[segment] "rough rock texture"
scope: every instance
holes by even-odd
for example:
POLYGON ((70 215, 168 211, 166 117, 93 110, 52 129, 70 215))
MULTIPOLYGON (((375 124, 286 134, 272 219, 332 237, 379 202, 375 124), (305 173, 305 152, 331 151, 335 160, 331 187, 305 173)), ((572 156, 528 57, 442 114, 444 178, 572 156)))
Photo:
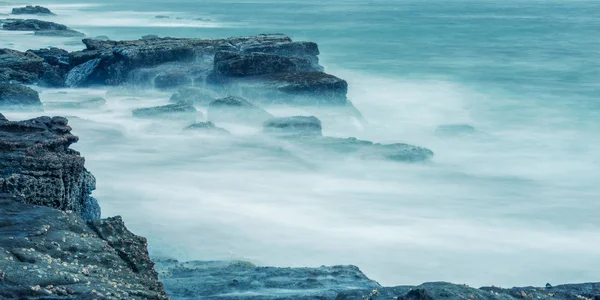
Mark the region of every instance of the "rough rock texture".
POLYGON ((88 224, 76 214, 45 207, 25 203, 17 197, 6 194, 0 194, 0 271, 0 299, 168 299, 152 268, 153 264, 148 257, 145 239, 134 235, 126 229, 120 217, 93 221, 88 224))
POLYGON ((303 71, 308 71, 312 69, 312 65, 309 60, 301 58, 287 57, 270 54, 256 53, 246 54, 230 51, 220 51, 215 54, 214 61, 214 70, 215 74, 218 78, 229 77, 241 77, 280 73, 293 73, 303 71))
POLYGON ((184 128, 183 130, 189 132, 198 132, 212 134, 221 134, 228 135, 231 133, 230 132, 222 128, 218 127, 213 123, 209 121, 210 122, 202 122, 193 124, 184 128))
POLYGON ((282 135, 295 135, 318 136, 322 136, 322 128, 321 121, 317 118, 313 116, 294 116, 290 117, 275 118, 265 121, 263 124, 264 131, 271 134, 282 135))
POLYGON ((354 289, 371 289, 380 288, 379 284, 367 278, 356 266, 342 266, 311 268, 291 268, 257 267, 248 262, 236 261, 190 262, 180 263, 175 260, 160 259, 156 261, 159 277, 164 284, 167 292, 173 300, 182 299, 266 299, 334 299, 339 291, 354 289))
POLYGON ((36 6, 26 5, 28 6, 17 8, 13 8, 11 14, 16 15, 21 15, 25 14, 34 15, 56 15, 53 13, 47 8, 40 6, 36 6))
POLYGON ((253 104, 242 98, 231 96, 224 98, 218 99, 210 103, 207 110, 208 119, 212 121, 219 122, 247 123, 248 124, 259 124, 273 117, 272 115, 263 109, 253 104))
POLYGON ((31 120, 12 122, 0 122, 0 192, 9 193, 19 196, 27 203, 47 206, 63 210, 71 210, 79 214, 88 215, 86 209, 96 209, 88 198, 95 186, 95 177, 84 168, 84 158, 76 151, 69 148, 71 144, 77 142, 78 138, 70 133, 71 129, 67 124, 67 119, 60 117, 39 117, 31 120))
POLYGON ((46 30, 36 31, 35 30, 34 35, 39 36, 43 36, 62 37, 82 37, 86 35, 82 33, 71 29, 66 29, 68 30, 46 30))
POLYGON ((65 76, 65 85, 68 87, 77 87, 84 86, 87 82, 92 74, 96 71, 96 69, 100 63, 101 59, 93 59, 76 66, 68 72, 65 76))
POLYGON ((219 98, 219 94, 213 91, 204 88, 192 87, 183 87, 178 90, 178 92, 172 95, 170 99, 170 102, 178 103, 181 102, 193 104, 193 105, 206 106, 215 100, 219 98))
POLYGON ((37 32, 42 31, 50 31, 52 35, 58 35, 62 33, 67 36, 81 36, 84 34, 71 29, 64 25, 52 22, 39 20, 35 19, 7 19, 3 20, 0 20, 0 24, 3 30, 16 31, 33 31, 37 32))
POLYGON ((178 119, 182 117, 188 119, 190 118, 195 119, 196 116, 202 113, 198 111, 191 105, 183 103, 178 104, 171 104, 162 106, 143 108, 134 109, 132 113, 134 117, 141 118, 169 118, 178 119))
POLYGON ((0 49, 0 83, 18 82, 28 84, 35 83, 46 70, 44 63, 44 59, 31 52, 24 52, 8 49, 0 49))
POLYGON ((17 84, 6 84, 0 83, 0 109, 14 109, 21 108, 19 109, 28 108, 41 109, 42 104, 40 100, 38 92, 26 86, 21 85, 17 84))

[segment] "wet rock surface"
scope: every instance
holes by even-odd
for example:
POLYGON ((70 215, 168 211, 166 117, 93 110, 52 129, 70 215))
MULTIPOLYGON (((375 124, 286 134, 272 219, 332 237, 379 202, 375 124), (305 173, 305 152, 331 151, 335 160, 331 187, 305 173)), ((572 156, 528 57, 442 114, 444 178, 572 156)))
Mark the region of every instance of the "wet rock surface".
POLYGON ((64 25, 48 21, 44 21, 35 19, 6 19, 4 20, 0 20, 0 25, 3 30, 16 31, 29 31, 40 32, 45 31, 50 32, 47 34, 54 35, 77 36, 83 36, 83 34, 71 29, 64 25))
POLYGON ((56 15, 50 11, 50 9, 40 6, 36 6, 28 5, 24 7, 14 8, 12 9, 11 14, 16 15, 56 15))
POLYGON ((294 136, 298 135, 313 136, 322 136, 322 125, 320 120, 313 116, 293 116, 291 117, 274 118, 268 120, 263 123, 264 132, 271 134, 287 136, 290 135, 294 136))
POLYGON ((44 63, 44 59, 31 52, 24 52, 8 49, 0 49, 0 83, 6 83, 15 82, 29 84, 37 82, 42 75, 46 71, 44 63))
POLYGON ((210 103, 207 111, 208 119, 215 122, 229 122, 236 123, 259 124, 273 117, 270 113, 242 98, 231 96, 224 98, 218 99, 210 103))
POLYGON ((230 132, 222 128, 218 127, 213 123, 209 121, 210 122, 202 122, 193 124, 184 128, 183 130, 187 132, 196 132, 212 134, 227 135, 231 134, 230 133, 230 132))
POLYGON ((0 83, 0 109, 32 109, 41 109, 42 105, 39 96, 38 92, 26 86, 21 85, 17 84, 6 84, 0 83))
POLYGON ((118 217, 105 220, 98 220, 88 224, 76 214, 47 207, 24 203, 19 197, 0 193, 0 291, 0 298, 17 299, 167 299, 161 284, 152 268, 153 264, 148 258, 145 240, 130 233, 118 217))

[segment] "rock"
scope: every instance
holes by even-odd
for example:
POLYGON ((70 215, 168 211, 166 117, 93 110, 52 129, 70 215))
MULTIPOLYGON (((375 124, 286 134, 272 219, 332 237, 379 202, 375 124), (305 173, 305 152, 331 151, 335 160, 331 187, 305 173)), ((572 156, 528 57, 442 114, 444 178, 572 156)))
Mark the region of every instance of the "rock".
POLYGON ((99 66, 102 59, 98 58, 96 59, 90 60, 75 67, 66 74, 65 79, 65 85, 68 87, 79 87, 84 86, 90 83, 90 78, 99 66))
POLYGON ((477 133, 477 130, 472 126, 464 124, 451 124, 447 125, 442 125, 437 127, 435 131, 435 134, 439 136, 457 136, 472 135, 477 133))
POLYGON ((224 98, 218 99, 210 103, 207 110, 208 119, 215 122, 227 122, 253 124, 259 124, 273 117, 270 113, 240 97, 231 96, 224 98))
POLYGON ((272 134, 288 136, 295 136, 299 135, 306 136, 322 136, 322 128, 321 121, 317 118, 313 116, 293 116, 291 117, 275 118, 267 120, 263 124, 264 131, 272 134))
POLYGON ((202 122, 193 124, 183 129, 185 131, 189 131, 206 133, 213 134, 224 134, 229 136, 230 132, 222 128, 218 127, 215 126, 215 124, 209 121, 210 122, 202 122))
POLYGON ((303 72, 291 74, 276 74, 264 79, 272 80, 277 86, 277 90, 289 94, 309 97, 315 99, 313 103, 320 104, 331 104, 335 105, 346 104, 347 101, 346 96, 348 88, 347 82, 335 76, 321 72, 303 72))
POLYGON ((0 122, 4 122, 8 121, 5 116, 0 113, 0 122))
POLYGON ((101 97, 94 97, 89 99, 81 101, 73 102, 72 101, 66 102, 53 102, 45 103, 43 107, 50 108, 55 108, 78 109, 85 109, 98 108, 103 106, 106 104, 106 100, 101 97))
POLYGON ((97 199, 91 196, 87 196, 89 197, 86 197, 82 206, 81 218, 87 221, 99 219, 101 218, 101 209, 97 199))
POLYGON ((155 77, 154 82, 154 87, 158 89, 165 89, 176 88, 180 86, 187 85, 192 85, 192 79, 188 77, 188 75, 184 72, 180 72, 176 71, 168 73, 164 74, 161 74, 155 77))
POLYGON ((104 35, 99 35, 101 36, 96 36, 91 39, 104 41, 108 41, 111 39, 108 36, 104 35))
MULTIPOLYGON (((78 32, 69 28, 64 25, 52 22, 39 20, 35 19, 7 19, 5 20, 0 20, 0 24, 3 30, 16 31, 35 31, 33 32, 49 31, 48 35, 54 35, 61 34, 57 32, 64 32, 65 35, 75 36, 78 32)), ((78 34, 82 35, 81 33, 78 34)))
POLYGON ((84 168, 84 158, 77 152, 69 148, 71 144, 77 142, 78 138, 70 133, 71 129, 67 124, 67 119, 60 117, 41 117, 24 121, 0 123, 0 146, 3 150, 0 154, 0 192, 9 193, 22 197, 24 202, 38 205, 42 205, 64 210, 70 210, 80 214, 84 211, 84 203, 95 188, 95 177, 84 168))
MULTIPOLYGON (((33 50, 28 50, 27 53, 32 53, 38 56, 43 59, 46 64, 50 66, 57 67, 60 71, 60 75, 63 76, 70 70, 70 61, 69 52, 63 49, 52 47, 48 48, 33 50)), ((48 67, 45 68, 48 70, 48 67)))
POLYGON ((221 299, 225 300, 234 299, 263 299, 267 300, 276 299, 334 299, 340 291, 355 289, 375 289, 381 287, 378 283, 369 279, 355 266, 340 266, 312 268, 291 268, 257 267, 250 263, 241 261, 213 261, 209 262, 195 261, 182 263, 171 259, 156 259, 156 268, 168 294, 174 299, 196 299, 200 296, 207 299, 221 299))
POLYGON ((32 108, 37 109, 41 108, 41 103, 38 92, 28 87, 22 85, 16 84, 0 84, 0 108, 5 109, 32 108))
POLYGON ((68 30, 50 30, 36 31, 35 30, 34 35, 39 36, 43 36, 62 37, 82 37, 86 35, 82 33, 71 29, 66 29, 68 30))
POLYGON ((63 76, 61 74, 61 70, 57 67, 48 67, 45 73, 41 76, 39 82, 38 80, 38 85, 45 87, 59 88, 64 86, 65 85, 63 76))
POLYGON ((303 71, 308 71, 312 69, 312 65, 310 61, 302 58, 285 57, 276 55, 258 53, 244 54, 231 51, 220 51, 215 54, 214 63, 214 67, 215 75, 222 80, 227 77, 243 77, 279 73, 293 73, 303 71))
POLYGON ((171 18, 168 16, 162 15, 158 15, 154 17, 157 19, 167 19, 171 18))
POLYGON ((21 15, 25 14, 34 15, 56 15, 53 13, 47 8, 40 6, 36 6, 26 5, 28 6, 17 8, 13 8, 11 14, 16 15, 21 15))
POLYGON ((158 35, 150 34, 149 35, 145 35, 141 37, 141 38, 145 40, 150 39, 158 39, 159 37, 158 35))
POLYGON ((202 113, 196 110, 192 105, 186 104, 172 104, 168 105, 154 107, 133 109, 133 116, 139 118, 157 118, 180 119, 182 118, 187 119, 195 119, 197 115, 202 113))
POLYGON ((93 221, 88 224, 77 215, 47 207, 24 203, 21 198, 6 194, 0 194, 0 268, 0 299, 105 299, 168 299, 148 256, 145 239, 137 236, 129 232, 119 217, 93 221))
POLYGON ((207 106, 209 104, 213 101, 219 98, 218 93, 204 88, 192 87, 181 87, 176 94, 171 95, 170 101, 175 103, 182 102, 203 106, 207 106))
POLYGON ((262 44, 258 45, 249 45, 243 46, 240 50, 244 53, 258 53, 271 54, 280 56, 302 58, 308 60, 316 70, 322 71, 322 67, 319 64, 318 55, 320 54, 319 49, 317 44, 312 42, 290 42, 288 43, 262 44))
POLYGON ((40 76, 45 73, 46 69, 43 59, 35 54, 30 52, 24 52, 8 49, 0 49, 0 83, 5 83, 16 82, 30 84, 37 82, 40 76))

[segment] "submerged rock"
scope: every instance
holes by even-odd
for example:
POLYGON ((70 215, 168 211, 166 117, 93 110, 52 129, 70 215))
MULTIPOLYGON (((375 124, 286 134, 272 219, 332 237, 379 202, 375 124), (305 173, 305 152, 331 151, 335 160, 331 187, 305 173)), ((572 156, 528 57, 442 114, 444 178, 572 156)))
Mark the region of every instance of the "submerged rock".
POLYGON ((322 136, 322 128, 321 121, 317 118, 313 116, 293 116, 291 117, 275 118, 267 120, 263 124, 264 131, 271 134, 287 136, 295 136, 299 135, 306 136, 322 136))
POLYGON ((8 109, 29 108, 40 109, 42 105, 39 96, 38 92, 26 86, 21 85, 17 84, 4 84, 0 83, 0 109, 8 109))
POLYGON ((11 14, 16 15, 21 15, 25 14, 34 15, 56 15, 53 13, 47 8, 40 6, 36 6, 26 5, 28 6, 17 8, 13 8, 11 14))
POLYGON ((213 261, 209 262, 195 261, 181 263, 175 260, 167 259, 157 259, 156 268, 168 294, 174 299, 196 299, 200 297, 208 299, 262 299, 266 300, 275 299, 334 299, 340 291, 355 289, 375 289, 381 287, 378 283, 369 279, 355 266, 340 266, 313 268, 290 268, 258 267, 250 263, 241 261, 213 261))
POLYGON ((202 122, 193 124, 183 129, 184 131, 193 132, 199 132, 213 134, 224 134, 229 136, 230 132, 222 128, 218 127, 213 123, 209 121, 210 122, 202 122))
POLYGON ((21 299, 168 299, 148 256, 146 240, 133 234, 127 230, 120 217, 92 221, 88 224, 77 215, 47 207, 25 203, 22 198, 0 193, 0 274, 0 298, 21 299))
POLYGON ((208 119, 212 121, 219 122, 247 123, 248 124, 259 124, 273 117, 272 115, 263 109, 253 104, 242 98, 231 96, 224 98, 218 99, 210 103, 207 110, 208 119))
POLYGON ((192 87, 181 87, 176 94, 171 95, 170 101, 176 103, 183 102, 196 105, 205 106, 209 104, 213 101, 219 98, 218 93, 204 88, 192 87))
POLYGON ((202 113, 193 108, 195 106, 183 103, 178 104, 173 104, 146 108, 142 108, 134 109, 132 113, 134 117, 141 118, 161 118, 178 119, 182 118, 189 119, 195 119, 197 115, 202 113))

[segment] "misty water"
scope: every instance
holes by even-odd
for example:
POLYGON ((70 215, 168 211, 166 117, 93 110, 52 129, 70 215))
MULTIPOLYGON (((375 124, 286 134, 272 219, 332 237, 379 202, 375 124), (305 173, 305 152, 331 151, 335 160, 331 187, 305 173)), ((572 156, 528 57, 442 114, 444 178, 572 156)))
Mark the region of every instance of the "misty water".
MULTIPOLYGON (((151 254, 186 259, 245 259, 260 265, 299 266, 353 264, 384 285, 415 284, 427 281, 450 281, 474 286, 495 284, 503 286, 596 281, 600 275, 600 138, 600 41, 595 37, 600 28, 600 5, 595 1, 441 1, 372 0, 298 1, 254 0, 97 1, 37 1, 58 15, 41 18, 61 23, 92 36, 106 35, 112 39, 137 39, 144 35, 212 38, 280 32, 299 40, 319 43, 321 63, 327 72, 349 81, 349 97, 368 122, 324 121, 324 135, 365 139, 385 143, 402 142, 427 147, 436 153, 431 163, 406 164, 346 157, 325 151, 316 154, 264 136, 257 129, 231 124, 218 124, 234 133, 231 137, 182 134, 181 129, 190 122, 140 120, 131 118, 131 109, 168 103, 171 92, 129 89, 38 89, 44 104, 101 96, 108 100, 105 107, 94 109, 45 109, 44 115, 66 115, 80 141, 72 147, 82 152, 88 168, 98 179, 96 192, 105 216, 122 215, 131 231, 148 238, 151 254), (477 135, 436 135, 438 125, 467 124, 476 128, 477 135)), ((52 46, 73 50, 84 48, 77 38, 38 37, 28 33, 0 32, 0 46, 23 50, 52 46)), ((268 110, 278 116, 307 113, 301 110, 273 107, 268 110)), ((0 1, 0 13, 6 13, 24 1, 0 1)), ((24 119, 40 113, 8 112, 8 119, 24 119)))

